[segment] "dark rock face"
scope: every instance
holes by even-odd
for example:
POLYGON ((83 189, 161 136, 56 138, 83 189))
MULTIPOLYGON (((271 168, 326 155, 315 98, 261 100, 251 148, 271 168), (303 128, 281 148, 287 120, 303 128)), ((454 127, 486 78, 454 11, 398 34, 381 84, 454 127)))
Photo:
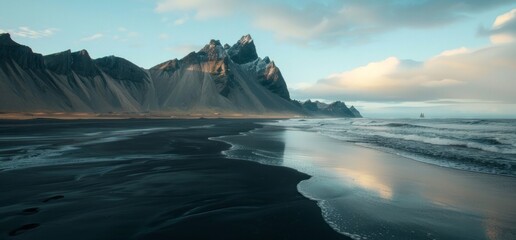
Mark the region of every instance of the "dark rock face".
POLYGON ((238 85, 234 80, 234 76, 232 72, 229 67, 228 63, 229 59, 225 57, 222 62, 217 64, 214 70, 216 70, 210 73, 217 87, 217 89, 222 96, 227 97, 229 94, 231 89, 236 87, 238 85))
POLYGON ((72 65, 71 67, 73 71, 79 75, 87 77, 92 77, 100 75, 100 71, 98 69, 96 65, 89 55, 89 53, 85 50, 80 50, 82 51, 74 52, 72 54, 72 65))
POLYGON ((344 103, 340 101, 335 101, 337 102, 331 103, 327 108, 323 109, 329 114, 333 116, 338 116, 353 117, 355 116, 344 103))
POLYGON ((272 63, 269 58, 259 59, 254 42, 254 41, 250 35, 245 35, 235 44, 228 49, 227 52, 233 62, 239 64, 251 64, 250 68, 255 69, 258 82, 270 91, 287 100, 291 100, 286 83, 279 69, 272 60, 272 63))
POLYGON ((330 116, 335 117, 348 117, 353 118, 355 117, 360 118, 362 117, 358 111, 353 107, 354 111, 347 107, 344 102, 338 101, 328 104, 322 103, 318 101, 312 102, 310 99, 301 104, 303 108, 314 115, 330 116), (353 112, 356 111, 357 113, 353 112))
POLYGON ((316 102, 312 102, 311 100, 307 100, 306 102, 302 103, 302 107, 308 111, 312 112, 316 112, 320 110, 318 107, 316 102))
POLYGON ((286 83, 282 75, 280 70, 276 66, 274 62, 270 62, 263 71, 260 70, 258 73, 258 80, 260 84, 272 92, 276 94, 285 99, 290 100, 290 97, 286 83))
POLYGON ((234 80, 234 76, 229 66, 230 59, 221 44, 218 40, 211 40, 209 44, 208 44, 202 49, 198 53, 200 57, 201 61, 207 62, 209 67, 209 73, 210 73, 218 91, 222 96, 227 97, 230 93, 231 89, 237 86, 237 84, 234 80))
POLYGON ((112 56, 101 58, 94 61, 97 66, 103 71, 115 79, 123 81, 128 81, 136 83, 142 82, 149 81, 148 77, 144 70, 132 63, 123 58, 112 56))
POLYGON ((181 61, 176 58, 177 59, 170 60, 155 66, 152 68, 150 69, 153 70, 159 70, 172 74, 176 71, 181 67, 181 61))
POLYGON ((18 64, 21 67, 25 69, 40 70, 44 69, 45 67, 43 56, 40 54, 33 53, 33 52, 29 47, 21 45, 13 41, 8 33, 3 33, 5 34, 0 34, 0 61, 5 62, 12 60, 18 64))
POLYGON ((44 56, 44 60, 46 65, 48 69, 56 73, 61 74, 68 74, 71 72, 72 68, 73 59, 72 58, 72 54, 70 50, 69 50, 62 52, 44 56))
POLYGON ((91 58, 86 50, 82 50, 77 52, 72 52, 69 50, 62 52, 44 56, 45 65, 48 69, 56 73, 64 75, 69 75, 72 71, 81 76, 88 77, 92 77, 99 76, 100 72, 97 65, 95 63, 91 58))
POLYGON ((257 59, 258 57, 254 43, 254 42, 250 35, 244 35, 238 42, 228 49, 228 53, 233 62, 237 63, 238 64, 243 64, 251 62, 257 59))
POLYGON ((199 57, 202 61, 210 61, 219 60, 225 58, 226 56, 225 52, 220 42, 220 41, 212 39, 209 44, 206 45, 197 53, 199 57))
POLYGON ((4 33, 0 34, 0 46, 21 46, 21 45, 17 43, 12 40, 9 33, 4 33))
MULTIPOLYGON (((223 48, 221 44, 218 40, 213 40, 197 53, 197 58, 200 61, 224 61, 224 67, 217 63, 217 68, 211 70, 218 87, 220 85, 221 94, 225 95, 232 83, 232 72, 228 65, 229 61, 240 65, 247 64, 249 69, 254 69, 255 75, 257 80, 263 87, 285 99, 290 101, 290 97, 286 83, 278 67, 266 57, 264 59, 260 59, 257 54, 253 39, 250 35, 245 35, 236 43, 230 47, 226 43, 223 48)), ((196 62, 192 61, 187 64, 193 64, 196 62)))
POLYGON ((195 52, 191 52, 186 56, 181 59, 180 62, 185 65, 199 64, 200 59, 198 54, 195 52))
POLYGON ((360 112, 353 106, 352 106, 349 108, 352 113, 353 113, 355 117, 360 118, 362 118, 362 116, 360 112))

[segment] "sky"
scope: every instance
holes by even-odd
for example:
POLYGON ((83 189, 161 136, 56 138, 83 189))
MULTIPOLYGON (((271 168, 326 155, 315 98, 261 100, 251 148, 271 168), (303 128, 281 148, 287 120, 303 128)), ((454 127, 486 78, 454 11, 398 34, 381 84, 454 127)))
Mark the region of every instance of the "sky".
POLYGON ((110 55, 123 57, 144 68, 149 68, 170 59, 181 58, 191 51, 198 51, 213 38, 232 45, 243 35, 251 33, 260 57, 269 56, 281 70, 293 98, 300 100, 317 99, 325 102, 340 100, 355 106, 367 117, 395 118, 400 117, 418 117, 421 111, 428 117, 444 118, 449 117, 483 117, 516 118, 516 0, 331 0, 327 1, 299 0, 278 1, 226 0, 136 0, 84 1, 50 0, 43 1, 23 0, 10 1, 0 0, 0 32, 9 32, 15 41, 31 47, 34 51, 45 55, 70 49, 74 51, 86 49, 94 59, 110 55))

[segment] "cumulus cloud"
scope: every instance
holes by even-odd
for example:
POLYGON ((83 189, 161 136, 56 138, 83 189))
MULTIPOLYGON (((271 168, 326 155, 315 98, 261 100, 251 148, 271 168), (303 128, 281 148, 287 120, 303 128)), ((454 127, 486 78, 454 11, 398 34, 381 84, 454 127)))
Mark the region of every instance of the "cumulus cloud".
POLYGON ((497 17, 494 22, 490 30, 482 29, 480 34, 489 35, 491 42, 496 44, 514 42, 516 39, 516 9, 512 9, 512 10, 497 17))
POLYGON ((100 33, 96 33, 90 36, 85 37, 79 40, 82 41, 92 41, 97 40, 105 36, 103 35, 105 34, 100 33))
POLYGON ((467 53, 471 52, 471 50, 467 48, 464 47, 460 47, 460 48, 448 50, 442 52, 437 56, 451 56, 461 54, 467 53))
POLYGON ((391 57, 381 61, 371 63, 349 71, 333 74, 311 85, 292 90, 292 95, 301 99, 310 98, 341 99, 353 101, 429 101, 439 99, 478 99, 488 101, 497 101, 511 103, 516 103, 516 96, 513 91, 516 87, 516 44, 506 44, 502 45, 495 45, 475 50, 457 50, 446 52, 423 62, 417 62, 391 57))
POLYGON ((24 38, 28 38, 35 39, 47 37, 54 35, 58 30, 59 29, 54 28, 49 28, 41 30, 34 30, 28 27, 20 27, 17 29, 5 29, 7 30, 0 29, 0 32, 10 33, 11 35, 24 38))
POLYGON ((183 1, 179 0, 159 0, 155 9, 157 13, 174 12, 192 13, 196 19, 201 20, 217 17, 229 16, 235 14, 246 14, 257 27, 273 32, 277 38, 294 41, 305 44, 331 43, 345 41, 361 41, 371 37, 376 34, 403 28, 429 28, 451 23, 458 20, 465 18, 470 14, 514 2, 510 0, 493 0, 489 1, 481 0, 413 1, 379 1, 369 0, 359 1, 355 0, 327 1, 304 0, 291 2, 269 1, 265 0, 260 2, 249 0, 222 0, 218 1, 202 0, 183 1))

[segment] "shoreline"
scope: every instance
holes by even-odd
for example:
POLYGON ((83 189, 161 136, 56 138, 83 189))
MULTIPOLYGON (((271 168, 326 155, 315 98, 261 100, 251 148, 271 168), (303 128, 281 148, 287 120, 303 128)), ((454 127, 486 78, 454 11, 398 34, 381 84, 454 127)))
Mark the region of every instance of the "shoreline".
POLYGON ((461 238, 482 239, 510 239, 516 235, 516 230, 512 225, 516 216, 516 209, 510 205, 516 195, 510 192, 516 185, 513 177, 504 175, 488 174, 441 166, 408 158, 373 148, 369 148, 300 129, 286 129, 281 126, 272 126, 259 129, 250 136, 226 137, 225 141, 235 145, 234 150, 228 154, 233 157, 262 163, 268 165, 278 165, 296 169, 313 177, 298 183, 298 189, 305 197, 317 201, 326 220, 336 231, 358 239, 365 237, 369 239, 430 239, 434 238, 453 239, 461 238), (283 149, 274 149, 262 144, 252 144, 274 140, 281 141, 285 143, 283 149), (249 159, 249 152, 256 154, 249 159))
MULTIPOLYGON (((255 120, 161 120, 149 121, 153 127, 171 124, 185 129, 167 130, 135 135, 134 137, 114 142, 81 146, 81 151, 66 153, 68 157, 75 156, 79 159, 91 155, 109 157, 113 149, 125 149, 114 153, 118 155, 147 152, 148 157, 129 160, 100 161, 32 167, 0 172, 0 182, 9 183, 0 185, 0 191, 10 193, 0 196, 0 236, 19 239, 111 239, 115 238, 132 239, 190 239, 195 238, 208 239, 299 239, 304 238, 349 239, 336 232, 326 223, 316 202, 305 197, 297 190, 298 183, 311 177, 290 168, 264 165, 247 161, 227 158, 220 153, 232 145, 208 139, 214 137, 239 134, 260 127, 255 120), (153 154, 170 154, 170 159, 153 160, 153 154), (215 124, 211 127, 185 128, 191 126, 202 126, 215 124)), ((77 130, 96 123, 78 121, 78 126, 67 124, 63 126, 48 125, 48 132, 77 130)), ((126 125, 123 129, 133 129, 133 125, 141 127, 141 122, 114 120, 107 123, 109 129, 126 125)), ((30 133, 37 128, 32 121, 27 125, 22 122, 19 127, 30 133)), ((10 133, 16 133, 18 129, 10 129, 10 133)), ((91 131, 100 131, 96 127, 91 131)))
POLYGON ((34 112, 30 113, 20 112, 21 113, 13 112, 0 112, 0 120, 24 120, 47 119, 72 120, 102 120, 100 119, 111 120, 138 119, 288 119, 305 118, 309 116, 302 116, 304 115, 285 113, 286 114, 274 113, 266 113, 262 114, 254 113, 185 113, 178 112, 164 113, 76 113, 54 112, 34 112))

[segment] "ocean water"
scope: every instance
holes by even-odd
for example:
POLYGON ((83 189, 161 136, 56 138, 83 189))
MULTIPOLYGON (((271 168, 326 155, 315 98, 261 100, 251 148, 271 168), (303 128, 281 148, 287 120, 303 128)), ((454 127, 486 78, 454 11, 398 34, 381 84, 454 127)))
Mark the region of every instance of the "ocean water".
POLYGON ((213 138, 233 145, 224 153, 227 157, 292 168, 313 176, 298 185, 298 192, 317 202, 327 223, 337 231, 355 239, 516 239, 516 124, 515 120, 408 119, 384 120, 380 119, 290 119, 263 123, 263 127, 239 135, 213 138))
POLYGON ((441 166, 477 172, 516 176, 516 120, 441 119, 399 119, 393 120, 371 119, 311 119, 307 120, 291 120, 281 121, 271 124, 291 128, 296 128, 316 132, 325 136, 367 147, 373 148, 395 154, 415 160, 441 166))

